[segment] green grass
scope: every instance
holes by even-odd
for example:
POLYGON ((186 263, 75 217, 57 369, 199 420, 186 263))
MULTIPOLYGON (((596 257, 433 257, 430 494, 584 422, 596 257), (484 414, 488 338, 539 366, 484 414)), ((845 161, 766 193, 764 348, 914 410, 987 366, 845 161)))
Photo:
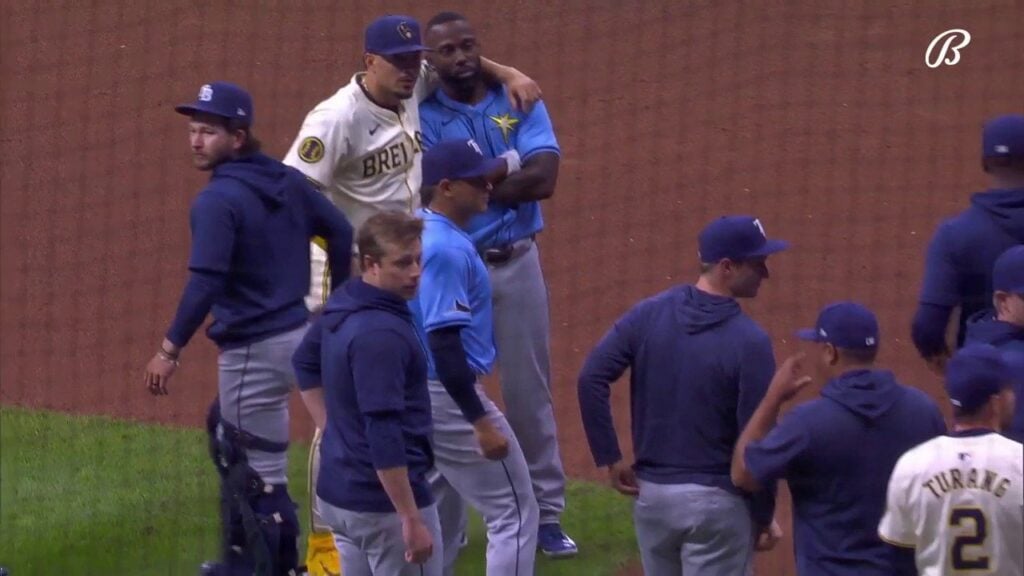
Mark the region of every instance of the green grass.
MULTIPOLYGON (((130 423, 99 417, 81 417, 0 407, 0 566, 9 567, 12 576, 43 574, 90 575, 194 575, 200 562, 216 556, 218 531, 216 474, 208 458, 204 432, 130 423)), ((538 555, 537 575, 577 574, 612 575, 636 552, 628 501, 607 489, 587 483, 572 483, 563 524, 580 546, 580 556, 570 560, 551 561, 538 555)), ((461 555, 457 574, 466 576, 483 574, 486 537, 478 517, 471 518, 470 544, 461 555)), ((308 524, 305 488, 307 445, 295 444, 290 453, 291 492, 302 511, 303 530, 308 524)))

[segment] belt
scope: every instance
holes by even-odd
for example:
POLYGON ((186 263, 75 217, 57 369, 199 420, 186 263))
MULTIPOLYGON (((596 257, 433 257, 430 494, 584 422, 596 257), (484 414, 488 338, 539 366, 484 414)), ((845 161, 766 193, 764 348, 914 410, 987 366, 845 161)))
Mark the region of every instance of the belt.
POLYGON ((486 249, 481 252, 481 258, 489 265, 499 266, 507 263, 514 259, 519 257, 526 253, 533 246, 535 239, 535 235, 530 236, 502 246, 486 249))

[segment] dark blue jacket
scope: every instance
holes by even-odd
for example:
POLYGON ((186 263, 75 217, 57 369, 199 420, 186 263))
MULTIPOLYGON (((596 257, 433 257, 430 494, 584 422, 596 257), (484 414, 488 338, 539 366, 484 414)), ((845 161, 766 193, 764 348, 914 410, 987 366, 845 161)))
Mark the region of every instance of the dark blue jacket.
POLYGON ((394 508, 377 475, 377 470, 406 466, 417 506, 422 508, 434 502, 425 476, 433 466, 431 405, 427 385, 427 367, 424 346, 417 333, 406 301, 398 296, 367 284, 360 278, 354 278, 333 293, 293 356, 293 363, 301 390, 322 386, 328 416, 320 447, 322 455, 316 493, 328 503, 340 508, 360 512, 395 512, 394 508))
MULTIPOLYGON (((1015 326, 1009 323, 997 320, 992 311, 983 311, 971 318, 967 325, 967 342, 990 344, 1004 350, 1016 354, 1015 359, 1020 373, 1024 374, 1024 327, 1015 326)), ((1004 431, 1005 435, 1019 442, 1024 442, 1024 376, 1016 386, 1016 402, 1013 420, 1010 427, 1004 431)))
POLYGON ((173 322, 166 337, 178 347, 185 346, 210 312, 214 320, 206 334, 222 349, 242 346, 301 326, 309 317, 303 300, 309 291, 310 274, 309 243, 314 235, 322 236, 328 241, 328 255, 334 285, 340 284, 349 274, 353 231, 343 214, 309 183, 301 173, 261 153, 224 162, 213 169, 209 184, 193 201, 190 217, 192 244, 189 264, 190 276, 173 322))
POLYGON ((967 319, 978 312, 991 306, 993 293, 992 284, 992 272, 995 261, 1004 251, 1015 245, 1024 244, 1024 189, 1007 189, 982 192, 972 195, 970 207, 958 215, 941 222, 928 247, 919 304, 912 326, 913 341, 921 355, 927 357, 941 351, 951 311, 956 306, 962 306, 957 342, 963 344, 967 319))
MULTIPOLYGON (((606 466, 622 459, 609 407, 610 384, 630 368, 632 432, 636 474, 640 479, 661 484, 699 484, 739 492, 730 479, 731 456, 739 435, 763 397, 776 368, 770 338, 755 322, 744 314, 736 300, 708 294, 688 285, 673 288, 638 303, 620 318, 589 355, 579 376, 578 393, 585 431, 596 466, 606 466)), ((752 513, 761 527, 770 523, 774 508, 774 485, 754 496, 752 513)))
POLYGON ((898 384, 890 372, 878 370, 860 370, 849 372, 827 383, 818 399, 807 402, 792 409, 763 440, 749 444, 744 455, 748 470, 762 485, 786 478, 793 500, 795 553, 798 575, 890 576, 916 573, 910 557, 900 556, 877 536, 877 528, 884 512, 888 480, 897 461, 907 450, 947 431, 937 404, 921 391, 898 384))

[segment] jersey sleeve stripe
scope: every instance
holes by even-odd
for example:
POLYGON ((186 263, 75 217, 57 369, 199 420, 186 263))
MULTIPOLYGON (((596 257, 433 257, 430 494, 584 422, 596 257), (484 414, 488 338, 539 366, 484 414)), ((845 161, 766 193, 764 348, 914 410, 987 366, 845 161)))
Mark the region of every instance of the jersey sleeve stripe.
POLYGON ((467 316, 468 317, 460 317, 442 320, 429 323, 424 325, 424 330, 429 333, 429 332, 449 327, 458 326, 464 327, 471 325, 471 318, 467 316))
POLYGON ((531 150, 520 159, 524 162, 531 157, 539 153, 548 152, 561 156, 559 148, 550 147, 544 146, 546 147, 539 147, 531 150))

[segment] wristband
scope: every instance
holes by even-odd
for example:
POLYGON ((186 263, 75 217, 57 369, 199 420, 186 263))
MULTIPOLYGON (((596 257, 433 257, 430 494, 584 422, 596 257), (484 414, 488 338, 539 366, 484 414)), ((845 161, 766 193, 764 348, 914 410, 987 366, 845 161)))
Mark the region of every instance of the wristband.
POLYGON ((520 170, 521 168, 521 160, 518 151, 514 149, 511 149, 498 156, 505 159, 507 164, 507 174, 510 175, 520 170))

